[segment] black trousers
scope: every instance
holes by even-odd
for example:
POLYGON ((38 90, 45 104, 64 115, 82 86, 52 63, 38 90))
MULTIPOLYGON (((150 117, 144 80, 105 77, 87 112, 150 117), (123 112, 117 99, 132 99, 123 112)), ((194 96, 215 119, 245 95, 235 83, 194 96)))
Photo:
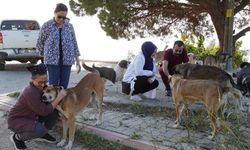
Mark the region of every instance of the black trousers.
POLYGON ((149 77, 150 78, 152 77, 144 76, 137 76, 135 81, 134 90, 132 93, 132 95, 141 94, 149 91, 154 89, 158 87, 159 83, 157 80, 155 80, 150 84, 148 81, 149 77))

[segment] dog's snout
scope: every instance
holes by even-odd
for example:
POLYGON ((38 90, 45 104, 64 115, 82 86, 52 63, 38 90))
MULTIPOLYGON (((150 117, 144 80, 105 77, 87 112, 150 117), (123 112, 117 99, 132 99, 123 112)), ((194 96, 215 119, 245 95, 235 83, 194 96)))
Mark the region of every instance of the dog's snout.
POLYGON ((47 100, 47 97, 44 95, 42 95, 42 99, 43 101, 47 100))

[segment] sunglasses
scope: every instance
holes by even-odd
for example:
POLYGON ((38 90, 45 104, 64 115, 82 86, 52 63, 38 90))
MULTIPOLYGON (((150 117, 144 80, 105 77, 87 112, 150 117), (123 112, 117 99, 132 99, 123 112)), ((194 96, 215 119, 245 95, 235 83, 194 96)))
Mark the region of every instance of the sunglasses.
POLYGON ((46 81, 38 81, 37 83, 40 85, 48 83, 47 79, 46 81))
POLYGON ((67 19, 67 17, 63 16, 57 16, 58 19, 63 19, 63 20, 67 19))

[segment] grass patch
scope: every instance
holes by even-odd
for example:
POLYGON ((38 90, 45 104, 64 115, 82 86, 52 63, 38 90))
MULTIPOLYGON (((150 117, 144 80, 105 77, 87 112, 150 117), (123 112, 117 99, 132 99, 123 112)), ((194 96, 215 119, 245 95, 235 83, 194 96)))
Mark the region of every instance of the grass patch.
POLYGON ((223 120, 222 119, 221 123, 222 121, 221 126, 222 131, 225 136, 225 139, 224 144, 227 149, 236 149, 241 150, 250 149, 249 134, 247 135, 249 136, 245 136, 244 133, 241 132, 240 129, 242 122, 242 118, 238 116, 232 115, 231 114, 230 118, 227 119, 231 121, 230 122, 223 120))
POLYGON ((141 135, 137 134, 139 133, 133 132, 133 134, 129 136, 131 137, 129 138, 136 140, 141 139, 141 135))
MULTIPOLYGON (((221 125, 219 133, 216 135, 221 134, 223 135, 223 139, 217 142, 221 143, 220 148, 233 149, 240 149, 238 150, 250 149, 250 139, 249 141, 250 133, 247 131, 240 128, 249 128, 249 124, 250 116, 243 116, 234 112, 230 110, 228 114, 220 114, 224 111, 218 111, 218 116, 221 121, 221 125)), ((206 108, 202 108, 198 109, 187 109, 183 110, 181 125, 185 127, 185 129, 188 133, 188 137, 182 137, 178 142, 187 143, 191 143, 195 144, 194 140, 190 139, 191 135, 190 131, 201 132, 207 132, 210 134, 211 130, 210 123, 211 125, 211 120, 209 116, 206 108)), ((164 107, 159 106, 155 107, 147 106, 136 103, 130 105, 126 104, 121 104, 105 103, 110 107, 105 108, 109 110, 114 110, 122 112, 128 112, 136 114, 142 117, 149 116, 158 117, 162 117, 175 120, 176 116, 175 110, 174 108, 164 107)), ((134 133, 129 137, 137 139, 140 136, 136 134, 138 133, 134 133)), ((217 140, 216 136, 215 140, 217 140)))
POLYGON ((169 108, 165 107, 161 107, 157 106, 157 107, 146 106, 136 103, 129 105, 131 104, 122 104, 104 103, 108 105, 109 106, 105 108, 112 111, 114 111, 112 110, 123 112, 130 112, 138 115, 145 116, 143 115, 154 116, 158 116, 168 117, 172 118, 175 117, 175 113, 174 109, 169 108))
POLYGON ((19 96, 20 94, 20 92, 14 92, 7 94, 7 96, 12 97, 14 98, 19 96))
MULTIPOLYGON (((75 133, 75 142, 78 143, 83 144, 87 149, 92 150, 135 150, 135 149, 128 147, 125 146, 118 143, 112 142, 111 142, 100 137, 96 135, 82 131, 78 129, 77 129, 75 133)), ((62 129, 60 126, 58 129, 57 127, 57 132, 59 132, 59 134, 62 134, 62 129)))
POLYGON ((210 127, 210 123, 211 121, 209 117, 208 116, 206 109, 201 109, 193 110, 185 109, 182 116, 182 120, 181 124, 186 127, 187 130, 200 131, 204 131, 211 130, 210 127))
POLYGON ((188 137, 180 137, 182 138, 178 139, 178 142, 182 143, 186 143, 192 145, 196 144, 195 143, 195 142, 192 138, 188 137))

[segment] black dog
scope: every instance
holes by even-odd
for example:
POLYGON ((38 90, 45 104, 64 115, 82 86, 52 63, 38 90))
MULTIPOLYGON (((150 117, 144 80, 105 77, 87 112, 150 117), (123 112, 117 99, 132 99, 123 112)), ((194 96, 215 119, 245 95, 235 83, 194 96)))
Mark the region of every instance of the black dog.
POLYGON ((126 60, 121 60, 114 68, 102 67, 97 67, 93 65, 92 68, 88 66, 85 64, 83 64, 83 68, 88 71, 93 72, 97 71, 100 75, 101 77, 106 79, 110 81, 114 84, 119 81, 122 81, 123 76, 129 64, 130 63, 126 60))
POLYGON ((242 62, 240 66, 241 70, 236 74, 237 81, 237 85, 239 88, 240 86, 243 92, 243 95, 245 95, 249 97, 250 91, 250 63, 246 62, 243 62, 243 64, 242 62))

